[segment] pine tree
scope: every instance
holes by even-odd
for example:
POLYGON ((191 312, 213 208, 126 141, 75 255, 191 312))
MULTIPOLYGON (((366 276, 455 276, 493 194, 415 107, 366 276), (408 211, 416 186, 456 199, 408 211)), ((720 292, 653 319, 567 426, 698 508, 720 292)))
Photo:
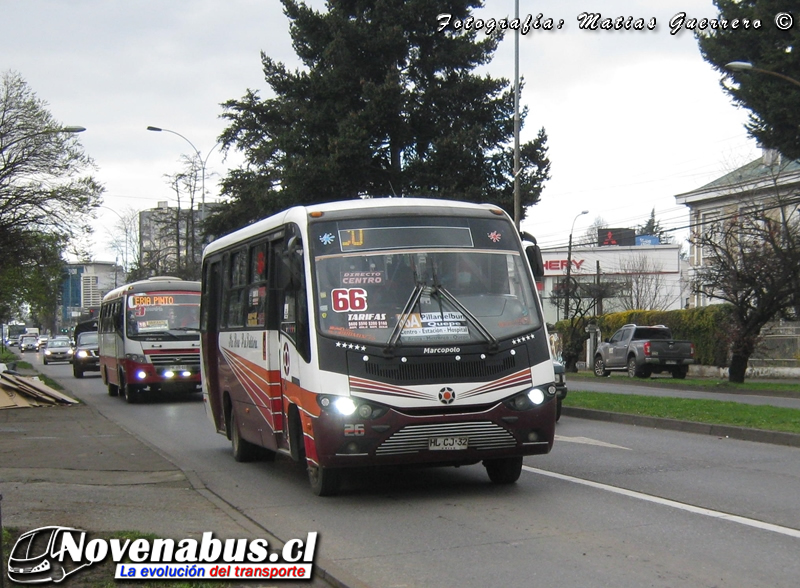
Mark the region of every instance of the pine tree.
MULTIPOLYGON (((206 226, 217 235, 285 206, 371 196, 422 196, 495 203, 513 215, 513 90, 508 80, 474 73, 476 68, 488 64, 502 37, 474 31, 437 31, 439 13, 451 13, 453 20, 466 18, 481 0, 451 0, 433 3, 426 0, 329 0, 326 13, 316 11, 295 0, 282 0, 295 50, 304 67, 291 71, 262 52, 263 71, 274 96, 264 100, 254 91, 223 105, 229 125, 222 137, 227 145, 242 150, 246 158, 245 168, 231 172, 222 187, 231 204, 220 208, 206 226)), ((534 140, 521 145, 521 192, 523 208, 537 202, 549 173, 545 130, 541 129, 534 140)))
POLYGON ((798 6, 796 1, 788 4, 783 0, 714 0, 721 18, 731 22, 736 18, 740 24, 745 18, 752 24, 748 27, 708 29, 697 36, 703 58, 726 76, 722 81, 723 88, 735 102, 751 111, 747 128, 751 135, 763 146, 776 149, 791 160, 800 159, 800 109, 796 108, 800 100, 800 86, 773 74, 779 74, 800 82, 800 60, 797 55, 800 44, 800 27, 795 24, 786 28, 791 21, 785 19, 789 5, 798 6), (724 66, 735 61, 750 63, 759 69, 774 73, 770 74, 757 71, 733 71, 724 66), (755 21, 760 21, 760 27, 751 26, 755 21))

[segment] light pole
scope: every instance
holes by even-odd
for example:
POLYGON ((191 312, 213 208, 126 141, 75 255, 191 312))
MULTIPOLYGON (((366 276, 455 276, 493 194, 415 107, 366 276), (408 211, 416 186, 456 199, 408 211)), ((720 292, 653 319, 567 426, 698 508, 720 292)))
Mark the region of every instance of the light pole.
MULTIPOLYGON (((520 169, 520 126, 519 103, 519 34, 520 36, 519 25, 515 30, 515 79, 514 102, 514 179, 513 192, 514 214, 514 222, 518 233, 520 229, 522 211, 519 177, 520 169)), ((519 0, 515 0, 515 18, 517 23, 519 23, 519 0)))
POLYGON ((754 66, 752 63, 748 62, 735 61, 727 64, 724 67, 731 70, 738 71, 752 71, 778 77, 795 85, 800 86, 800 81, 780 73, 769 70, 759 68, 754 66))
POLYGON ((211 148, 205 158, 203 160, 201 153, 190 140, 183 135, 175 131, 169 129, 152 126, 147 126, 147 131, 162 132, 167 132, 178 136, 186 141, 193 149, 201 165, 201 213, 200 215, 201 221, 205 219, 205 187, 206 165, 208 158, 213 151, 219 144, 219 141, 211 148))
POLYGON ((21 142, 41 135, 56 134, 75 134, 83 132, 87 129, 81 126, 65 126, 61 127, 41 130, 21 137, 6 144, 0 144, 0 152, 2 152, 14 145, 21 142))
POLYGON ((571 276, 572 246, 572 242, 574 227, 575 223, 580 216, 588 214, 589 210, 584 210, 575 216, 572 224, 569 236, 568 250, 565 297, 565 319, 569 321, 570 282, 571 276))

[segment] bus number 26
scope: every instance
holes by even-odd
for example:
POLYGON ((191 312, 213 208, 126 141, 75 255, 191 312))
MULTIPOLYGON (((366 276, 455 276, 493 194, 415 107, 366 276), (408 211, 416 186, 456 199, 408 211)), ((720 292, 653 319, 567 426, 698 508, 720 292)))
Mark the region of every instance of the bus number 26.
POLYGON ((367 294, 366 290, 359 288, 347 289, 341 288, 339 289, 333 289, 331 292, 333 311, 338 312, 361 311, 367 310, 367 294))

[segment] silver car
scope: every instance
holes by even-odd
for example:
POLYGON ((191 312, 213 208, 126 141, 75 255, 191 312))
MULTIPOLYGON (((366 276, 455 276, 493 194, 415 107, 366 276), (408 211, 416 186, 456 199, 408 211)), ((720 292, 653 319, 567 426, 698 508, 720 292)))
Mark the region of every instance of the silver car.
POLYGON ((45 365, 51 362, 71 362, 73 355, 73 348, 69 339, 67 338, 54 338, 47 341, 43 353, 43 362, 45 365))

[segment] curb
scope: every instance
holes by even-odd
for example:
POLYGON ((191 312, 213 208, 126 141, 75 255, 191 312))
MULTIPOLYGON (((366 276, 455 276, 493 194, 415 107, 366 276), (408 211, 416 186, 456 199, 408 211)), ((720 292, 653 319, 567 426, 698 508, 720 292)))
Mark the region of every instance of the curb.
POLYGON ((735 439, 796 447, 800 447, 800 434, 755 429, 725 425, 721 425, 646 416, 573 407, 563 406, 562 414, 567 416, 661 429, 731 438, 735 439))

